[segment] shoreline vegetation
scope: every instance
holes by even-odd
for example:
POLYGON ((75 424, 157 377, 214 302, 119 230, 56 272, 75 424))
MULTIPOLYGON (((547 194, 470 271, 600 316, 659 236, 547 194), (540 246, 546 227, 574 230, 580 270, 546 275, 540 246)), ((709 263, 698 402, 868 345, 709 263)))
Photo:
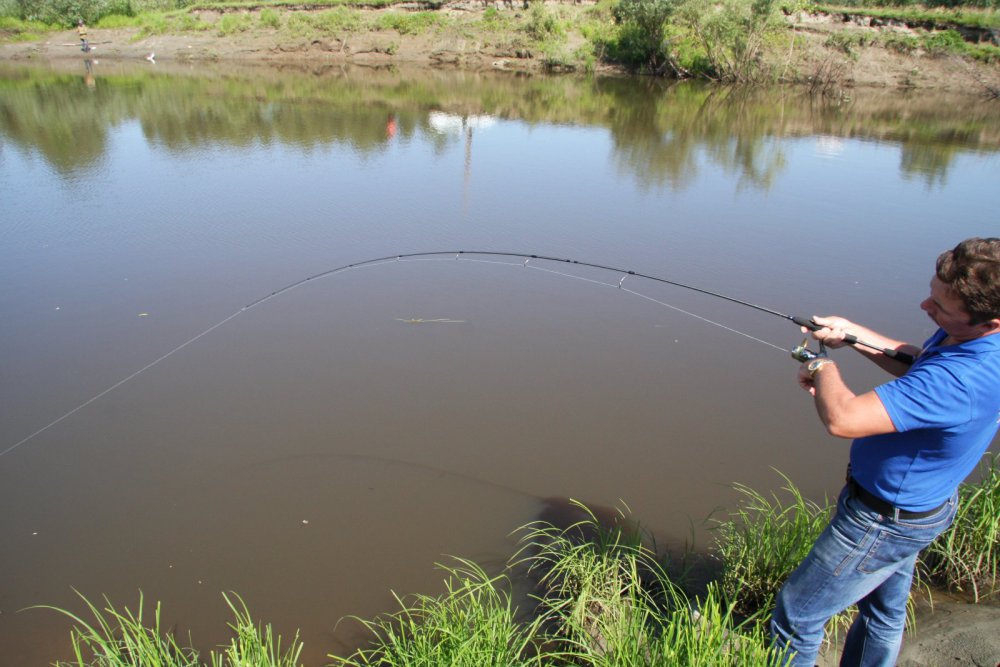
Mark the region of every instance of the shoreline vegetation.
MULTIPOLYGON (((768 495, 737 485, 742 498, 737 509, 716 520, 715 544, 707 556, 663 554, 626 509, 599 513, 571 500, 576 518, 561 527, 547 521, 534 521, 514 531, 520 546, 500 573, 489 573, 475 562, 457 557, 439 567, 445 574, 445 594, 395 596, 399 610, 371 619, 356 618, 371 640, 346 657, 328 655, 335 666, 406 665, 477 667, 483 665, 629 667, 640 665, 690 665, 777 666, 782 660, 767 644, 767 618, 777 591, 822 530, 834 506, 829 501, 819 504, 806 500, 791 481, 782 475, 783 489, 768 495), (524 599, 514 592, 527 586, 533 592, 524 599)), ((239 595, 222 594, 233 615, 231 642, 204 656, 160 625, 160 603, 155 604, 152 619, 145 615, 141 593, 137 609, 118 609, 106 598, 103 607, 82 597, 88 613, 83 616, 49 606, 72 620, 73 661, 55 663, 57 667, 152 665, 167 667, 297 667, 303 645, 297 634, 286 644, 267 623, 255 621, 239 595)), ((918 600, 932 598, 932 589, 963 592, 970 604, 985 601, 1000 590, 1000 455, 987 455, 977 481, 960 486, 960 512, 953 526, 921 555, 910 603, 912 613, 918 600)), ((831 652, 851 620, 847 611, 827 626, 831 652)), ((914 631, 915 614, 911 613, 909 631, 914 631)))
POLYGON ((1000 97, 1000 2, 993 0, 929 7, 861 0, 850 6, 816 4, 807 0, 405 0, 238 0, 230 2, 191 2, 187 0, 0 0, 0 59, 36 59, 80 57, 74 26, 79 18, 87 22, 95 58, 155 57, 160 60, 328 61, 384 66, 412 63, 439 67, 568 73, 637 74, 741 84, 801 83, 817 93, 840 94, 851 86, 957 89, 994 98, 1000 97))

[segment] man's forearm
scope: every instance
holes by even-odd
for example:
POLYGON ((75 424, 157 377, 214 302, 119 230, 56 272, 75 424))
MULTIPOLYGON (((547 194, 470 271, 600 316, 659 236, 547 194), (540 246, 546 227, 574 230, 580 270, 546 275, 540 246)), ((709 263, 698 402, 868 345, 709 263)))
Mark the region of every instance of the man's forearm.
POLYGON ((836 364, 828 363, 811 376, 803 377, 802 381, 812 386, 815 406, 819 417, 828 432, 835 437, 854 438, 890 432, 896 430, 879 398, 875 392, 868 392, 862 395, 856 395, 845 383, 836 364))

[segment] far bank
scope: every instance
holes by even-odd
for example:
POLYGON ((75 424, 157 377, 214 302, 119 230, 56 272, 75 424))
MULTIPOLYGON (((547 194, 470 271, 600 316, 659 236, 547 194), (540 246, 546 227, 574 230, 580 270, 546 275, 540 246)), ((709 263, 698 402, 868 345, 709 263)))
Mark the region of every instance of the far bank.
MULTIPOLYGON (((799 83, 818 93, 841 96, 858 87, 910 90, 937 90, 995 98, 1000 88, 1000 65, 988 57, 968 57, 945 47, 960 31, 946 23, 934 24, 884 20, 867 15, 818 11, 776 12, 779 26, 767 35, 748 63, 693 72, 684 50, 691 46, 668 30, 663 38, 665 56, 658 61, 628 63, 620 31, 621 16, 603 3, 534 2, 526 10, 521 3, 462 1, 432 5, 420 3, 356 7, 196 6, 170 13, 126 18, 109 16, 89 28, 90 52, 82 53, 76 30, 49 31, 27 40, 0 44, 0 59, 37 61, 69 59, 146 60, 151 66, 171 62, 263 62, 281 64, 378 67, 413 66, 448 69, 619 75, 657 73, 668 77, 687 76, 750 83, 799 83)), ((967 38, 987 40, 982 48, 991 50, 989 29, 967 38)))

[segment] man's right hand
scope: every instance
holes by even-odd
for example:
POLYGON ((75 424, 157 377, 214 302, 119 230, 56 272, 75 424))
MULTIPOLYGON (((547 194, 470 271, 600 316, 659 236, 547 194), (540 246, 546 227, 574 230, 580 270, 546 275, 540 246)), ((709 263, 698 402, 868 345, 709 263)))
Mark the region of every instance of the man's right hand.
MULTIPOLYGON (((822 328, 811 332, 812 337, 832 349, 836 349, 846 345, 845 338, 846 334, 851 334, 856 327, 853 322, 842 317, 830 316, 824 317, 814 316, 811 320, 822 328)), ((809 330, 803 327, 802 331, 805 333, 809 330)))

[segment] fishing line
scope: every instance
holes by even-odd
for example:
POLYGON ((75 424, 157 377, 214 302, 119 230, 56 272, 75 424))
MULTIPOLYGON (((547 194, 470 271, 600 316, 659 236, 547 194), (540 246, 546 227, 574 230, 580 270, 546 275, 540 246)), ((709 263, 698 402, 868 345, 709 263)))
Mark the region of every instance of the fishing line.
MULTIPOLYGON (((623 287, 625 279, 632 276, 693 291, 718 298, 789 320, 800 325, 814 330, 821 328, 809 319, 790 316, 768 308, 713 291, 630 270, 588 262, 526 253, 491 251, 459 251, 420 252, 391 255, 348 264, 311 275, 280 288, 250 303, 162 355, 153 361, 107 388, 0 452, 0 457, 4 456, 160 363, 242 314, 278 296, 286 293, 310 282, 355 269, 376 267, 388 263, 407 261, 449 261, 458 260, 516 267, 520 266, 621 290, 784 352, 784 348, 628 288, 623 287), (532 261, 572 265, 613 272, 623 275, 617 285, 536 265, 532 261), (490 258, 514 258, 525 261, 517 263, 490 258)), ((894 357, 892 350, 885 350, 848 336, 847 342, 868 346, 894 357)))

